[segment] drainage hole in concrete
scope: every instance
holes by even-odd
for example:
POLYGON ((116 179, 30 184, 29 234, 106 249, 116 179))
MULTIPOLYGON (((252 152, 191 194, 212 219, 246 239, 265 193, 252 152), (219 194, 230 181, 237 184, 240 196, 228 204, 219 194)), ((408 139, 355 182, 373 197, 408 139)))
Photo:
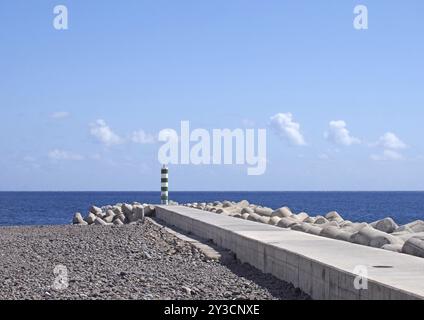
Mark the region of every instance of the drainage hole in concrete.
POLYGON ((393 266, 385 265, 379 265, 375 266, 371 266, 374 268, 380 268, 384 269, 393 268, 393 266))

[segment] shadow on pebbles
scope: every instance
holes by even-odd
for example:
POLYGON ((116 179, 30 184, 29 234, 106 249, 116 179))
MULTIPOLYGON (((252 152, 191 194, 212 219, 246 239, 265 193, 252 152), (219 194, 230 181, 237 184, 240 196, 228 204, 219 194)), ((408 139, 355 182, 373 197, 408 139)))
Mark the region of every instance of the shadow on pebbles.
POLYGON ((120 226, 48 226, 26 227, 0 227, 0 299, 171 299, 216 299, 220 300, 245 299, 308 299, 309 297, 291 285, 272 276, 264 274, 247 264, 241 264, 234 259, 226 259, 221 262, 208 259, 201 251, 171 234, 147 220, 143 223, 120 226))

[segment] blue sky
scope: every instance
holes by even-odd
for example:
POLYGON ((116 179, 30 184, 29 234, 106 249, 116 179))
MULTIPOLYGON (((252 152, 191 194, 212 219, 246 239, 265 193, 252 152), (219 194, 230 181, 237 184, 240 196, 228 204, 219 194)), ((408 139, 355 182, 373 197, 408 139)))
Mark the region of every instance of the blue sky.
POLYGON ((308 1, 290 0, 246 1, 238 0, 190 1, 38 1, 5 0, 0 3, 0 115, 2 122, 0 129, 0 190, 159 190, 160 174, 157 152, 160 144, 153 141, 160 129, 179 128, 181 120, 189 120, 193 128, 236 128, 251 127, 268 129, 268 166, 263 176, 246 176, 246 166, 170 166, 170 190, 424 190, 424 107, 424 41, 424 1, 308 1), (59 4, 65 4, 69 11, 69 30, 59 31, 53 28, 53 7, 59 4), (367 5, 369 12, 369 29, 360 31, 353 28, 353 8, 359 4, 367 5))

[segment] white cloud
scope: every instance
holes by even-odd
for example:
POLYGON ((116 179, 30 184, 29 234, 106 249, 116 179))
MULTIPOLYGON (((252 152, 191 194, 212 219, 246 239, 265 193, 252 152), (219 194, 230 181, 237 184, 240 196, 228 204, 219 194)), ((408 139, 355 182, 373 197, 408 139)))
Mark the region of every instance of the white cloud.
POLYGON ((70 116, 70 113, 65 111, 61 111, 59 112, 55 112, 51 114, 50 113, 50 118, 55 119, 62 119, 66 118, 70 116))
POLYGON ((96 123, 91 124, 91 128, 90 133, 96 138, 103 144, 107 146, 115 145, 118 144, 123 143, 123 141, 118 135, 113 132, 111 128, 107 125, 105 121, 101 119, 100 119, 95 122, 96 123))
POLYGON ((404 149, 408 146, 406 144, 393 133, 392 132, 388 132, 379 138, 379 140, 374 144, 377 146, 381 146, 387 149, 404 149))
POLYGON ((398 160, 402 160, 404 159, 403 155, 396 151, 392 150, 384 150, 383 154, 381 155, 371 155, 371 159, 375 161, 385 161, 398 160))
POLYGON ((142 130, 134 131, 131 138, 132 142, 140 144, 150 144, 155 142, 155 137, 152 135, 147 133, 142 130))
POLYGON ((271 122, 270 124, 273 129, 277 132, 277 134, 286 139, 292 144, 297 146, 301 146, 306 145, 305 139, 300 131, 300 124, 293 121, 293 115, 290 113, 278 113, 270 118, 271 122))
POLYGON ((78 154, 66 151, 64 150, 57 149, 53 150, 48 153, 48 157, 52 160, 68 160, 79 161, 84 159, 84 157, 78 154))
POLYGON ((342 120, 337 120, 339 121, 330 121, 328 130, 324 135, 327 140, 335 144, 339 145, 348 146, 361 143, 360 139, 357 138, 352 136, 347 128, 347 126, 346 122, 342 120))

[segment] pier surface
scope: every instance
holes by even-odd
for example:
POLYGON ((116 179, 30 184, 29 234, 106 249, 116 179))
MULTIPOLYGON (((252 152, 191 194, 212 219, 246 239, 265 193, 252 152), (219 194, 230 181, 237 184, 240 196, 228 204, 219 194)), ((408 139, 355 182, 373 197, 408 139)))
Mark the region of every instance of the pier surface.
POLYGON ((424 299, 424 259, 417 257, 318 236, 254 222, 181 206, 156 206, 156 213, 157 217, 185 231, 215 242, 219 246, 233 251, 242 262, 248 263, 265 273, 269 273, 284 281, 291 283, 315 299, 424 299), (358 270, 366 270, 368 289, 356 289, 354 285, 358 270))

